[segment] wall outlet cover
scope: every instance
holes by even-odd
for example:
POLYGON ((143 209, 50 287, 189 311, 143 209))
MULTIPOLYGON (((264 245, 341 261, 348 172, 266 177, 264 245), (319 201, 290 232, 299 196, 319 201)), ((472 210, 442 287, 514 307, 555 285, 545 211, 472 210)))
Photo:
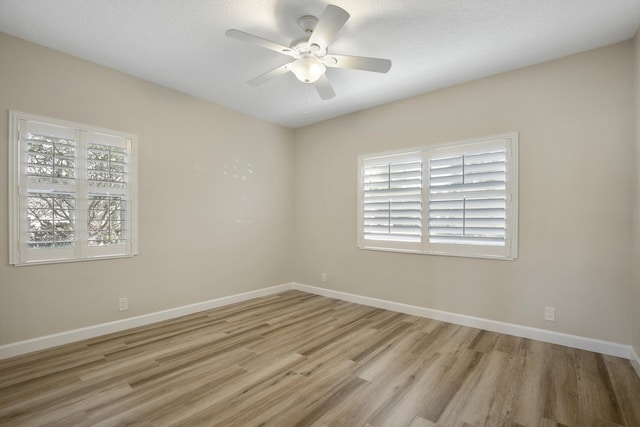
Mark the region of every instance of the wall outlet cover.
POLYGON ((553 307, 545 307, 544 318, 547 321, 555 321, 555 308, 553 307))

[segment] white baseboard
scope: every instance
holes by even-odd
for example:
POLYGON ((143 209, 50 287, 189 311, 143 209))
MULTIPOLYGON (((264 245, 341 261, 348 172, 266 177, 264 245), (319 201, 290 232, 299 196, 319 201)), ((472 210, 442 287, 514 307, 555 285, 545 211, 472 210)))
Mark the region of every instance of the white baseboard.
POLYGON ((633 348, 632 346, 631 350, 631 354, 630 359, 631 363, 635 370, 638 376, 640 377, 640 358, 633 348))
POLYGON ((149 324, 219 307, 292 289, 355 303, 476 328, 577 348, 630 359, 640 377, 640 359, 631 346, 524 326, 437 310, 353 294, 296 283, 289 283, 234 295, 120 320, 54 334, 0 346, 0 359, 11 357, 56 346, 149 324))
POLYGON ((633 360, 633 351, 631 346, 606 341, 583 337, 536 328, 475 317, 410 305, 322 288, 295 283, 291 287, 297 290, 360 304, 447 322, 510 335, 542 341, 629 359, 633 360))
POLYGON ((44 336, 0 346, 0 359, 11 357, 65 344, 145 325, 227 305, 292 289, 291 283, 271 287, 192 304, 147 314, 115 321, 44 336))

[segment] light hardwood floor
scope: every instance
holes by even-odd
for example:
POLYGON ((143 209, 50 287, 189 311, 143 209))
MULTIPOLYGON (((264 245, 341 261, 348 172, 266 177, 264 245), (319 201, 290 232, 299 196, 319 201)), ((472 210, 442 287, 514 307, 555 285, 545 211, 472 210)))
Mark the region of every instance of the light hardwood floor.
POLYGON ((627 360, 373 308, 295 291, 289 291, 118 333, 0 361, 0 425, 19 426, 145 425, 150 426, 411 426, 640 426, 640 380, 627 360))

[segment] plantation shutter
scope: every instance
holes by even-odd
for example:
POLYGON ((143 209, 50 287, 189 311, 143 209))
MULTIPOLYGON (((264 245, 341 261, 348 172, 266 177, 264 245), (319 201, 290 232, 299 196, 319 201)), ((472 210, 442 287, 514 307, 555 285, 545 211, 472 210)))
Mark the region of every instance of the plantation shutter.
POLYGON ((136 254, 136 165, 134 149, 135 136, 114 131, 10 111, 10 194, 10 263, 15 265, 46 262, 58 262, 93 258, 130 256, 136 254))
POLYGON ((88 213, 87 211, 88 237, 88 246, 121 245, 126 244, 127 226, 127 201, 128 171, 127 139, 122 137, 114 136, 92 132, 89 136, 87 151, 88 213))
POLYGON ((363 249, 383 250, 441 255, 501 259, 517 259, 517 224, 518 218, 517 189, 517 167, 518 133, 509 133, 470 141, 426 146, 411 151, 363 155, 359 157, 358 208, 358 246, 363 249))
POLYGON ((362 208, 361 213, 362 228, 364 240, 377 241, 388 241, 420 244, 422 234, 422 165, 421 152, 413 152, 394 155, 365 158, 362 166, 361 185, 362 208))
POLYGON ((32 121, 20 120, 19 131, 21 156, 20 175, 20 200, 25 209, 19 217, 19 231, 20 250, 26 260, 53 259, 69 259, 74 258, 77 234, 76 207, 76 172, 78 144, 78 135, 75 129, 32 121))
POLYGON ((504 142, 487 143, 483 142, 450 149, 437 150, 428 157, 428 195, 429 199, 428 234, 429 243, 442 244, 475 245, 505 247, 507 240, 507 221, 509 197, 507 190, 507 152, 504 142))

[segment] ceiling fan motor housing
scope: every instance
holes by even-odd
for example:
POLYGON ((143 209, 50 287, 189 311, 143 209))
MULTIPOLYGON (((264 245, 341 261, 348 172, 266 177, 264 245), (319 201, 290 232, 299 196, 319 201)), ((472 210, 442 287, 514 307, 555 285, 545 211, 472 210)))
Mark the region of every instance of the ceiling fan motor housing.
POLYGON ((298 19, 298 25, 302 28, 304 32, 309 34, 312 33, 316 26, 318 22, 318 18, 314 16, 309 15, 305 15, 298 19))
POLYGON ((316 43, 308 44, 308 42, 316 26, 319 21, 317 17, 309 15, 306 15, 298 19, 298 25, 302 28, 305 33, 304 37, 291 41, 290 47, 298 53, 300 57, 304 57, 307 55, 312 54, 316 56, 322 56, 326 53, 326 49, 323 51, 322 47, 316 43))

